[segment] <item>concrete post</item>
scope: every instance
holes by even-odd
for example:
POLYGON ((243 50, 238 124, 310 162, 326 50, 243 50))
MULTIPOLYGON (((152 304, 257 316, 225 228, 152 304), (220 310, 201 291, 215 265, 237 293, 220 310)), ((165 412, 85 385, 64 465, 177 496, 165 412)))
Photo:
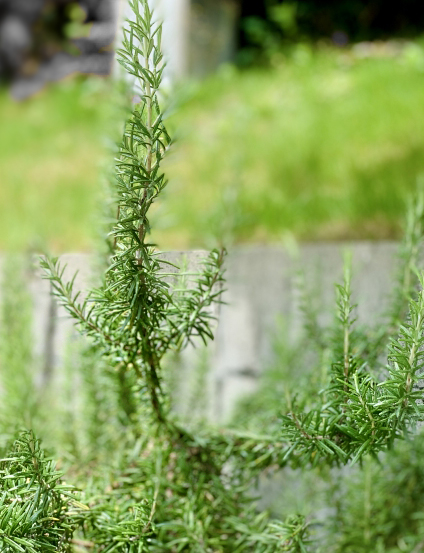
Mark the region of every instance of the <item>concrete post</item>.
POLYGON ((160 18, 164 20, 163 37, 163 48, 167 64, 166 76, 173 81, 178 80, 187 76, 189 69, 188 63, 189 41, 190 1, 191 0, 153 0, 157 5, 157 12, 160 18))
MULTIPOLYGON (((165 80, 173 82, 187 76, 189 67, 188 66, 190 6, 190 0, 149 0, 149 4, 155 10, 156 18, 163 21, 163 41, 162 46, 166 63, 165 76, 165 80)), ((132 19, 132 12, 128 0, 120 0, 120 15, 119 20, 121 29, 125 19, 132 19)), ((120 29, 117 39, 117 45, 119 45, 122 39, 122 32, 120 29)))
POLYGON ((236 36, 237 22, 240 6, 239 0, 191 0, 190 23, 189 71, 191 76, 202 77, 215 71, 221 64, 233 61, 236 49, 236 36))
MULTIPOLYGON (((234 57, 236 45, 236 26, 240 5, 239 0, 148 0, 158 16, 164 22, 163 35, 163 50, 167 64, 165 75, 166 80, 174 82, 189 76, 200 77, 212 72, 217 69, 220 64, 232 61, 234 57)), ((127 0, 121 0, 121 26, 125 18, 132 18, 132 13, 127 0)), ((116 43, 120 43, 120 34, 116 43)))

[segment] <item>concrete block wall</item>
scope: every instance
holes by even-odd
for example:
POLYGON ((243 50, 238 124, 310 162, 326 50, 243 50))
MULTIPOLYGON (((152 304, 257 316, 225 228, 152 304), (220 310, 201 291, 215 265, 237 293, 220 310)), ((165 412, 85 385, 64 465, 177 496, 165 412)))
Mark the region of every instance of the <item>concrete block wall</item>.
MULTIPOLYGON (((314 244, 300 246, 297 262, 290 252, 281 247, 246 247, 232 249, 227 258, 227 289, 223 297, 226 303, 215 310, 218 320, 214 341, 208 347, 206 352, 189 350, 180 357, 181 397, 188 391, 185 383, 191 380, 206 356, 210 367, 207 381, 208 415, 217 422, 227 420, 237 399, 255 389, 260 375, 273 357, 272 338, 277 319, 282 317, 286 323, 286 339, 294 343, 299 339, 302 323, 296 284, 298 267, 302 267, 307 285, 312 288, 323 306, 321 323, 328 323, 334 312, 335 292, 334 283, 342 280, 343 254, 346 244, 314 244)), ((377 321, 386 308, 396 266, 397 244, 389 242, 378 243, 364 242, 349 245, 353 258, 353 300, 359 304, 357 313, 359 322, 377 321)), ((41 385, 54 375, 59 378, 67 343, 74 332, 72 322, 62 308, 58 308, 51 296, 48 282, 41 279, 40 270, 36 269, 29 280, 29 287, 33 300, 35 345, 37 354, 42 360, 39 379, 41 385)), ((85 290, 93 279, 93 259, 83 254, 62 255, 62 262, 67 264, 65 275, 70 278, 78 270, 75 288, 85 290)), ((175 263, 186 257, 190 272, 197 269, 206 252, 171 252, 165 256, 175 263)), ((4 261, 0 255, 0 271, 4 261)))
POLYGON ((259 376, 272 359, 273 352, 272 343, 278 317, 284 319, 287 342, 296 343, 301 335, 302 326, 297 279, 299 268, 303 271, 307 287, 312 289, 322 306, 320 323, 327 324, 331 322, 334 313, 335 297, 335 283, 341 283, 343 276, 343 255, 347 248, 352 252, 353 276, 353 301, 358 303, 357 316, 359 324, 377 320, 387 307, 396 267, 397 244, 390 242, 363 242, 351 244, 314 244, 301 246, 296 256, 281 247, 249 247, 235 249, 228 257, 228 290, 224 298, 227 303, 222 309, 217 330, 214 356, 212 365, 216 391, 214 395, 214 418, 218 420, 228 418, 235 401, 244 393, 254 390, 259 376))

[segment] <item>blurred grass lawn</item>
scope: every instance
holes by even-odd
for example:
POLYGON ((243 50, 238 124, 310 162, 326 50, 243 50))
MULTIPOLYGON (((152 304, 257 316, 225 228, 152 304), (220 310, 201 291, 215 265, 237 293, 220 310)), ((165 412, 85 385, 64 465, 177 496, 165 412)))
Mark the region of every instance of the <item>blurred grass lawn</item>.
MULTIPOLYGON (((254 70, 241 72, 228 68, 203 83, 184 88, 180 93, 179 106, 170 119, 170 126, 178 133, 178 140, 165 163, 170 181, 165 200, 155 211, 152 227, 158 229, 154 237, 165 249, 204 246, 214 236, 237 242, 256 241, 278 241, 293 235, 299 239, 393 238, 398 236, 407 192, 415 188, 417 179, 424 171, 424 52, 418 45, 410 45, 399 57, 358 59, 348 54, 326 50, 315 52, 300 47, 290 61, 282 61, 272 71, 254 70)), ((104 138, 108 128, 105 87, 97 87, 88 80, 61 83, 22 105, 14 104, 4 92, 0 97, 0 249, 25 247, 41 238, 56 250, 83 250, 90 247, 95 205, 99 196, 100 166, 105 157, 104 138)))
POLYGON ((411 45, 396 59, 380 58, 358 59, 326 50, 313 54, 306 49, 300 50, 290 63, 283 63, 272 72, 254 71, 239 73, 229 70, 199 86, 174 118, 174 127, 180 131, 181 142, 170 159, 168 172, 175 184, 169 192, 169 202, 187 241, 197 236, 202 238, 214 229, 238 241, 271 241, 292 234, 301 239, 390 238, 398 236, 407 192, 415 189, 418 178, 424 171, 424 52, 418 45, 411 45))
POLYGON ((104 159, 105 113, 106 97, 103 84, 99 80, 85 81, 78 79, 57 84, 24 102, 17 103, 3 90, 0 95, 0 250, 35 248, 47 245, 55 251, 84 250, 90 247, 96 202, 99 195, 100 167, 104 159))

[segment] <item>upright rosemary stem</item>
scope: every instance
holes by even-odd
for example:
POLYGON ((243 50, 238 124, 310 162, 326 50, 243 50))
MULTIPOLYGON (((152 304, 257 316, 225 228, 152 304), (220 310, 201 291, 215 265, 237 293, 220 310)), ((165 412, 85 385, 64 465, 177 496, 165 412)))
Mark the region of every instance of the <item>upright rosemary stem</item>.
MULTIPOLYGON (((143 80, 145 89, 144 91, 145 95, 147 116, 146 127, 149 137, 148 136, 145 168, 146 166, 147 179, 150 179, 152 164, 153 141, 152 134, 152 92, 150 82, 145 76, 143 80)), ((146 71, 146 75, 150 73, 149 46, 149 41, 147 37, 144 37, 143 44, 144 67, 146 71)), ((139 236, 140 244, 144 244, 145 233, 145 229, 144 218, 139 225, 139 236)), ((145 209, 147 197, 147 185, 143 191, 140 203, 142 209, 145 209)), ((139 265, 143 264, 140 253, 139 261, 139 265)))
MULTIPOLYGON (((145 79, 146 93, 147 119, 147 124, 146 126, 149 133, 150 139, 147 146, 147 151, 146 168, 149 175, 151 171, 152 165, 152 152, 153 142, 151 134, 152 130, 152 107, 151 86, 148 79, 145 79)), ((145 68, 147 73, 151 72, 150 71, 149 50, 149 42, 147 38, 144 39, 144 54, 145 68)))
MULTIPOLYGON (((140 248, 138 255, 138 265, 140 269, 140 279, 143 286, 145 285, 145 279, 142 271, 143 261, 142 249, 144 245, 146 231, 145 220, 148 204, 148 190, 151 183, 151 176, 153 161, 153 138, 152 134, 153 124, 153 115, 152 88, 149 81, 150 69, 150 44, 149 37, 145 35, 142 42, 143 48, 143 52, 145 75, 140 76, 143 86, 146 114, 146 121, 145 125, 147 132, 145 163, 146 181, 140 197, 141 218, 138 233, 140 248)), ((147 365, 145 377, 149 391, 152 407, 158 421, 162 423, 166 422, 162 407, 160 382, 158 374, 159 364, 151 338, 143 325, 140 330, 144 343, 142 347, 144 359, 147 361, 147 365)), ((143 380, 143 374, 138 370, 137 375, 140 380, 143 380)), ((134 366, 138 366, 135 362, 134 366)))
POLYGON ((345 391, 347 391, 347 384, 349 376, 350 365, 349 360, 349 349, 350 345, 349 336, 349 330, 348 323, 349 322, 345 323, 344 334, 344 375, 346 384, 345 385, 345 391))
POLYGON ((344 390, 345 394, 348 389, 348 384, 350 369, 350 362, 349 358, 350 346, 350 327, 351 323, 350 318, 352 308, 351 305, 351 287, 350 258, 348 257, 345 263, 345 274, 344 278, 345 296, 342 306, 343 306, 343 323, 344 331, 343 354, 344 378, 345 381, 344 390))
MULTIPOLYGON (((405 385, 406 393, 410 393, 413 381, 412 375, 414 372, 414 367, 416 360, 418 349, 420 342, 420 334, 422 331, 421 327, 423 323, 422 316, 422 310, 424 306, 424 296, 422 291, 419 297, 419 307, 420 307, 414 327, 414 339, 413 344, 411 348, 410 353, 408 360, 408 365, 409 369, 407 374, 406 381, 405 385)), ((406 397, 404 401, 404 406, 408 405, 408 398, 406 397)))

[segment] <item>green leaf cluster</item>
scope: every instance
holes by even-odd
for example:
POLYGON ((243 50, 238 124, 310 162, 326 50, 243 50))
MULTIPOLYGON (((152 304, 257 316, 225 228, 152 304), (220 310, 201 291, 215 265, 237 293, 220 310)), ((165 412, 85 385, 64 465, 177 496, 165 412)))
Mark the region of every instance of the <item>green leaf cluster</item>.
POLYGON ((70 541, 75 525, 73 516, 78 508, 78 503, 74 488, 61 482, 62 473, 56 470, 56 463, 47 457, 32 432, 23 432, 6 451, 6 457, 0 459, 0 549, 6 553, 25 552, 34 553, 43 552, 63 552, 70 551, 70 541))
POLYGON ((299 462, 316 465, 323 460, 333 463, 355 463, 367 454, 375 455, 393 445, 395 439, 404 437, 423 417, 423 408, 420 402, 421 391, 416 387, 423 367, 424 315, 423 277, 417 272, 417 265, 423 215, 423 198, 421 192, 409 208, 405 239, 401 252, 403 260, 401 285, 395 288, 394 299, 386 320, 377 333, 355 327, 354 311, 356 306, 352 304, 351 269, 349 261, 345 265, 344 284, 336 286, 337 296, 337 323, 326 339, 320 334, 313 316, 305 327, 321 351, 325 351, 329 360, 326 379, 311 406, 304 410, 298 409, 294 401, 289 400, 289 408, 282 418, 282 436, 290 444, 286 454, 287 458, 291 456, 299 462), (386 363, 381 363, 381 356, 386 359, 386 363), (417 285, 421 290, 416 293, 417 285))
POLYGON ((424 442, 422 432, 416 436, 397 445, 397 447, 383 456, 379 455, 379 462, 368 457, 364 462, 362 470, 357 470, 345 478, 341 478, 329 486, 327 497, 337 497, 334 513, 327 522, 327 548, 333 553, 359 553, 371 551, 390 553, 405 551, 416 553, 422 549, 424 542, 423 512, 424 506, 422 499, 423 468, 422 459, 424 442))

